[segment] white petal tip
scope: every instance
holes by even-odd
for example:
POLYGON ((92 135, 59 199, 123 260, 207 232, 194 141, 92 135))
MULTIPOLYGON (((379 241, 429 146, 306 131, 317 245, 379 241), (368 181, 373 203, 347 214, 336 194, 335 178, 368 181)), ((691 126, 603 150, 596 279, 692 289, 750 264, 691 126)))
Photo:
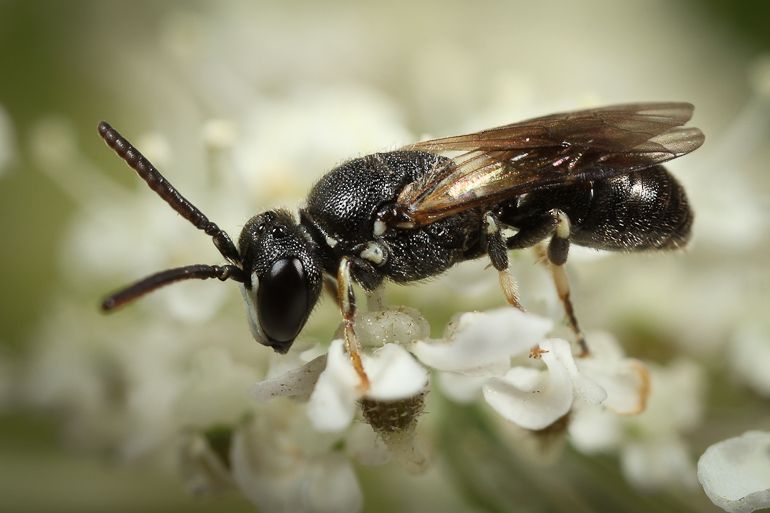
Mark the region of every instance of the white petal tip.
POLYGON ((725 440, 709 447, 700 458, 698 464, 698 479, 708 497, 714 504, 731 513, 746 513, 770 507, 770 432, 750 431, 741 436, 725 440))

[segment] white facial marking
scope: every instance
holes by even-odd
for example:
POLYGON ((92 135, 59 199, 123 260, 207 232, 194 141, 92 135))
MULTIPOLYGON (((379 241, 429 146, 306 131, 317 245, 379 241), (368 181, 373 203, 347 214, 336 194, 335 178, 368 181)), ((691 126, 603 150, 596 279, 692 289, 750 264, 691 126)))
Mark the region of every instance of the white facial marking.
POLYGON ((338 240, 334 239, 334 238, 327 235, 325 235, 325 240, 327 244, 330 248, 334 248, 338 243, 338 240))
POLYGON ((385 258, 384 252, 380 244, 373 242, 369 242, 364 250, 360 254, 361 258, 368 260, 372 262, 376 265, 380 265, 384 262, 385 258))
POLYGON ((252 289, 247 289, 242 283, 240 286, 241 291, 244 301, 250 330, 254 339, 262 345, 268 345, 267 339, 263 332, 259 323, 258 316, 256 309, 256 296, 259 285, 259 281, 256 273, 252 273, 251 278, 252 289))

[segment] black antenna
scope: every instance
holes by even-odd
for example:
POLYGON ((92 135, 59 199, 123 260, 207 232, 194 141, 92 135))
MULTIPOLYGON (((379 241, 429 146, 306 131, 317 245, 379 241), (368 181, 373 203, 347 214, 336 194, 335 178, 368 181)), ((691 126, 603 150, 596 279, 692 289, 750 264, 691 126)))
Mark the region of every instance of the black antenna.
POLYGON ((161 271, 145 278, 116 292, 104 300, 101 305, 102 311, 109 312, 161 287, 183 280, 217 278, 222 281, 232 279, 239 282, 243 282, 245 278, 242 269, 233 265, 217 266, 198 264, 161 271))
POLYGON ((176 211, 196 227, 212 237, 215 245, 222 255, 233 264, 240 265, 241 261, 239 253, 228 234, 211 221, 187 199, 181 195, 155 167, 126 139, 106 122, 102 121, 98 126, 99 134, 116 153, 127 162, 150 187, 154 191, 176 211))
POLYGON ((222 266, 199 264, 165 270, 142 279, 114 293, 103 301, 101 307, 103 311, 109 312, 161 287, 183 280, 216 278, 223 281, 230 279, 243 283, 246 277, 241 268, 241 258, 237 249, 226 232, 220 228, 177 191, 166 179, 137 149, 106 122, 101 122, 98 126, 99 134, 112 149, 129 164, 149 186, 153 190, 177 212, 199 229, 212 237, 214 244, 225 259, 236 265, 226 265, 222 266))

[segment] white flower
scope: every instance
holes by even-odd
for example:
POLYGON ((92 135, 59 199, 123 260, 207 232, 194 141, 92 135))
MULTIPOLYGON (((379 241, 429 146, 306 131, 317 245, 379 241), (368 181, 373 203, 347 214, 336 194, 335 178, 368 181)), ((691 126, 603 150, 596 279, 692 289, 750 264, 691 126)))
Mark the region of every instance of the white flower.
POLYGON ((422 337, 428 334, 428 325, 424 318, 411 308, 398 307, 392 309, 360 312, 356 314, 357 336, 363 348, 362 361, 369 380, 369 388, 362 391, 360 379, 344 350, 344 342, 339 339, 332 341, 327 353, 315 357, 319 349, 303 352, 290 365, 282 364, 280 372, 270 372, 267 378, 254 386, 253 395, 259 402, 282 396, 307 401, 307 414, 313 426, 320 431, 339 432, 348 427, 355 415, 359 402, 363 400, 391 403, 421 396, 426 390, 428 382, 428 372, 400 343, 409 344, 416 337, 422 337))
POLYGON ((698 478, 705 492, 714 504, 731 513, 745 513, 770 507, 770 432, 750 431, 738 437, 727 439, 709 447, 698 461, 698 478))
MULTIPOLYGON (((579 450, 590 454, 603 452, 618 451, 621 461, 621 467, 627 479, 636 486, 643 489, 657 489, 681 485, 692 487, 695 483, 694 468, 684 436, 698 425, 702 414, 702 396, 703 378, 701 369, 692 362, 682 360, 665 367, 649 364, 649 375, 638 382, 639 399, 619 401, 615 400, 605 402, 608 408, 584 407, 575 411, 569 427, 569 432, 573 445, 579 450), (625 404, 630 406, 643 399, 646 388, 649 393, 645 411, 637 415, 618 415, 612 411, 612 405, 625 404)), ((628 372, 634 372, 640 362, 628 360, 628 372)), ((631 397, 625 390, 619 397, 631 397)), ((630 374, 622 373, 624 383, 630 374)))
POLYGON ((254 396, 259 402, 282 396, 307 401, 305 408, 311 426, 320 432, 335 433, 346 438, 355 457, 365 464, 377 464, 394 459, 410 472, 423 472, 429 465, 428 451, 416 431, 417 420, 422 411, 428 383, 428 371, 399 343, 410 344, 414 338, 427 336, 428 328, 426 320, 411 308, 399 307, 393 309, 359 312, 356 317, 358 336, 363 349, 362 362, 370 384, 365 390, 344 349, 344 342, 338 339, 332 342, 327 353, 319 356, 300 366, 298 362, 254 386, 254 396), (349 429, 358 410, 368 426, 364 433, 356 426, 349 429))
POLYGON ((529 352, 531 348, 539 343, 552 328, 552 321, 510 307, 506 307, 486 312, 463 313, 454 326, 450 326, 446 340, 418 341, 413 345, 413 352, 423 363, 436 370, 447 371, 469 375, 494 375, 510 368, 510 358, 515 355, 529 352))
POLYGON ((411 342, 411 337, 427 335, 427 322, 412 309, 401 307, 392 309, 358 313, 356 317, 359 337, 363 347, 362 361, 369 380, 369 387, 365 390, 344 349, 344 342, 338 339, 332 342, 327 353, 314 357, 318 352, 317 348, 300 354, 290 365, 280 364, 280 372, 268 372, 268 378, 256 384, 253 389, 253 397, 260 403, 280 397, 288 397, 305 403, 304 408, 310 425, 317 431, 346 440, 345 445, 351 455, 365 465, 381 464, 393 459, 411 472, 423 472, 428 466, 427 450, 418 438, 415 430, 418 418, 422 411, 428 383, 428 372, 397 341, 411 342), (358 410, 367 424, 350 425, 358 410))
POLYGON ((291 397, 306 401, 310 396, 321 374, 326 366, 327 354, 323 354, 302 365, 296 365, 273 377, 269 376, 264 380, 257 383, 253 388, 253 397, 258 401, 264 402, 276 397, 291 397))
POLYGON ((482 390, 484 399, 506 419, 528 429, 539 430, 552 424, 571 410, 576 397, 593 404, 600 404, 619 413, 637 413, 644 409, 649 387, 649 379, 646 369, 640 362, 622 358, 622 353, 598 333, 594 349, 592 334, 592 353, 588 358, 574 359, 570 344, 562 340, 543 341, 553 326, 552 321, 507 307, 493 311, 463 314, 448 330, 446 340, 417 341, 412 350, 423 363, 440 371, 439 380, 445 392, 452 398, 461 402, 472 401, 482 390), (511 359, 528 353, 537 346, 536 353, 545 365, 545 369, 533 367, 531 359, 524 365, 511 366, 511 359))
POLYGON ((615 339, 607 333, 597 332, 591 332, 587 336, 590 341, 590 357, 576 359, 576 364, 581 373, 589 377, 605 390, 607 398, 600 404, 605 408, 621 415, 635 415, 643 412, 646 408, 651 386, 649 369, 645 364, 638 360, 625 357, 622 349, 615 339))
POLYGON ((320 376, 308 403, 308 415, 313 425, 318 429, 324 431, 338 431, 347 427, 353 418, 358 400, 364 398, 376 401, 388 402, 415 397, 424 391, 428 383, 428 372, 403 348, 395 344, 387 344, 370 355, 362 354, 363 364, 370 381, 370 388, 363 393, 360 389, 360 380, 352 366, 349 357, 344 353, 342 340, 336 340, 331 343, 327 357, 327 366, 320 376))
POLYGON ((575 363, 569 342, 558 339, 551 339, 540 344, 541 359, 547 367, 546 371, 527 367, 514 367, 502 378, 491 378, 483 387, 484 399, 499 413, 505 418, 527 429, 534 430, 544 429, 568 413, 571 409, 575 398, 579 396, 589 402, 597 404, 605 400, 607 396, 605 391, 593 381, 580 373, 575 363))
POLYGON ((509 307, 505 307, 485 312, 474 312, 461 314, 448 325, 444 339, 418 340, 412 347, 412 351, 422 363, 439 371, 439 382, 447 396, 459 402, 468 402, 480 396, 482 387, 490 377, 501 376, 510 369, 512 356, 526 354, 546 336, 554 325, 550 320, 509 307))

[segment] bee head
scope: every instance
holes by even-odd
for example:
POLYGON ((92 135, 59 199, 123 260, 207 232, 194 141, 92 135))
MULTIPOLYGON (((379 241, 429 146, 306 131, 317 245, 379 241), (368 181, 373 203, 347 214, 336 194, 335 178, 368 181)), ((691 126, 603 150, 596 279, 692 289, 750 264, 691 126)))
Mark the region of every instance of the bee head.
POLYGON ((321 264, 315 252, 315 245, 302 228, 296 222, 290 213, 282 210, 273 210, 255 216, 246 223, 239 238, 239 250, 245 278, 242 289, 252 334, 259 343, 272 347, 277 353, 286 353, 302 329, 319 297, 322 286, 321 264))

